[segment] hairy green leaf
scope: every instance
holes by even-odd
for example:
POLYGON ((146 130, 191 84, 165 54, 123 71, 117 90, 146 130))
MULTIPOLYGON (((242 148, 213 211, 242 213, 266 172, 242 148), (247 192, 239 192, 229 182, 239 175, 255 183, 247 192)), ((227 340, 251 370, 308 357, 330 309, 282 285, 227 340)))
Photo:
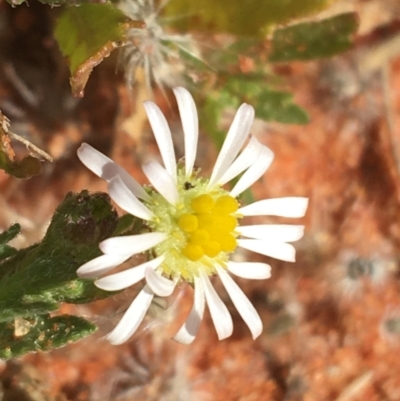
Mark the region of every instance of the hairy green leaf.
POLYGON ((111 205, 107 195, 102 193, 92 194, 84 191, 79 194, 68 194, 65 200, 57 209, 45 236, 41 243, 19 251, 15 254, 0 262, 0 322, 8 321, 17 317, 27 318, 36 314, 43 314, 57 309, 60 302, 80 303, 89 302, 112 295, 95 287, 92 281, 79 279, 76 274, 77 268, 87 261, 101 254, 98 245, 100 241, 112 235, 118 223, 118 217, 111 205))
POLYGON ((272 41, 272 52, 268 60, 275 62, 299 60, 308 60, 325 57, 329 57, 348 50, 352 47, 352 35, 354 35, 358 27, 358 19, 356 13, 344 13, 331 18, 316 22, 306 22, 276 30, 274 33, 272 41))
POLYGON ((7 244, 18 235, 19 235, 21 230, 21 226, 19 224, 15 224, 11 226, 10 225, 9 229, 4 232, 0 234, 0 260, 8 257, 14 255, 17 251, 16 249, 8 245, 7 244))
POLYGON ((108 4, 85 4, 79 7, 73 7, 65 9, 58 21, 54 32, 56 39, 63 54, 67 57, 71 73, 71 81, 72 91, 75 96, 83 97, 84 89, 90 74, 95 66, 102 62, 104 58, 108 57, 113 50, 123 44, 124 35, 128 26, 124 23, 126 19, 125 15, 118 9, 112 5, 108 4))
POLYGON ((170 0, 165 7, 165 12, 175 27, 184 31, 198 31, 208 33, 228 33, 243 36, 264 36, 267 29, 272 26, 278 24, 286 23, 296 18, 308 16, 320 11, 332 2, 331 0, 251 0, 243 1, 221 0, 217 1, 213 0, 170 0))
POLYGON ((65 315, 51 317, 50 315, 46 314, 30 318, 17 318, 9 322, 0 323, 0 359, 7 359, 22 356, 29 352, 38 351, 47 351, 64 346, 69 343, 74 342, 92 333, 96 330, 96 326, 81 317, 65 315))

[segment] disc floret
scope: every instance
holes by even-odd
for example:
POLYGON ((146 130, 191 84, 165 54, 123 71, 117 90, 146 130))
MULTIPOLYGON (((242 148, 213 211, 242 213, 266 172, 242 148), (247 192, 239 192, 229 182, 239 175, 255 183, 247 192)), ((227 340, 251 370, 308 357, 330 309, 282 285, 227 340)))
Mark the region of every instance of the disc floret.
POLYGON ((188 179, 183 172, 178 175, 178 186, 179 200, 176 205, 172 205, 156 192, 150 189, 150 199, 147 205, 156 217, 147 223, 151 230, 157 232, 164 232, 167 236, 166 240, 154 248, 155 256, 164 255, 164 261, 160 267, 160 271, 166 276, 187 281, 192 283, 195 277, 199 277, 199 270, 206 270, 208 275, 216 274, 215 263, 222 265, 229 259, 229 254, 236 250, 238 233, 235 232, 240 216, 237 212, 239 205, 238 201, 234 198, 224 189, 218 186, 210 190, 208 186, 208 180, 200 177, 195 173, 188 179))

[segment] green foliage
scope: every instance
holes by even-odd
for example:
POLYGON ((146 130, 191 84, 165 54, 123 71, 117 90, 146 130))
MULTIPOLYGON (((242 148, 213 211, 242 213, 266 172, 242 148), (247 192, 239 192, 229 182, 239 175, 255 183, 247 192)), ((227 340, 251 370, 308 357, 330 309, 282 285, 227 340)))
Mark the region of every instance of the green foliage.
POLYGON ((224 90, 233 95, 237 100, 237 106, 243 102, 247 102, 253 105, 257 117, 269 121, 274 121, 289 124, 307 124, 309 120, 307 113, 293 102, 293 96, 289 92, 273 90, 265 85, 262 78, 257 76, 249 77, 237 76, 239 77, 233 77, 228 81, 224 90))
POLYGON ((274 121, 289 124, 306 124, 310 121, 307 113, 300 107, 294 103, 292 94, 288 92, 276 90, 269 87, 265 84, 265 77, 256 75, 250 76, 239 75, 230 77, 221 89, 212 91, 206 99, 203 108, 202 106, 203 119, 206 123, 206 128, 218 146, 221 146, 226 133, 214 128, 219 126, 219 119, 224 109, 228 107, 236 109, 244 102, 251 104, 255 109, 256 116, 267 121, 274 121))
POLYGON ((0 359, 7 359, 22 356, 29 352, 36 351, 47 351, 61 347, 71 342, 74 342, 92 333, 96 330, 96 326, 82 318, 76 316, 62 315, 52 317, 48 314, 45 314, 25 319, 17 318, 13 321, 0 323, 0 359))
POLYGON ((356 31, 358 27, 358 21, 356 13, 344 13, 331 18, 316 22, 307 22, 298 24, 281 29, 277 29, 274 33, 272 43, 272 52, 268 60, 275 62, 281 61, 308 60, 319 58, 332 56, 350 49, 352 45, 352 36, 356 31))
POLYGON ((20 161, 11 159, 4 150, 0 149, 0 167, 4 170, 9 174, 17 178, 29 178, 36 175, 40 174, 42 170, 41 164, 42 164, 40 160, 34 157, 29 155, 24 158, 20 161))
POLYGON ((123 44, 124 35, 126 30, 129 25, 124 24, 126 17, 120 10, 110 4, 85 4, 79 7, 73 7, 65 9, 57 23, 54 34, 56 39, 63 54, 67 58, 71 73, 71 81, 72 91, 75 96, 82 97, 84 89, 90 74, 95 66, 102 62, 104 58, 108 57, 113 50, 123 44))
MULTIPOLYGON (((45 4, 52 6, 69 5, 71 6, 76 5, 80 5, 90 3, 103 3, 103 0, 38 0, 40 3, 45 4)), ((6 0, 7 2, 13 6, 21 5, 21 4, 25 3, 29 4, 27 0, 6 0)))
POLYGON ((7 258, 10 256, 14 255, 17 251, 16 249, 6 244, 9 242, 13 239, 19 234, 20 234, 21 228, 19 224, 13 224, 9 229, 4 232, 0 234, 0 260, 7 258))
POLYGON ((243 1, 221 0, 217 1, 213 0, 170 0, 165 7, 165 14, 170 17, 174 26, 180 30, 189 32, 198 31, 206 33, 227 33, 244 36, 264 36, 266 31, 270 27, 274 25, 286 23, 296 18, 308 16, 320 11, 332 2, 331 0, 251 0, 243 1), (176 16, 185 16, 182 18, 176 18, 176 16))
MULTIPOLYGON (((7 257, 0 260, 0 321, 4 329, 0 329, 0 356, 5 355, 14 356, 21 355, 25 350, 48 349, 63 345, 68 342, 81 338, 94 330, 94 326, 83 319, 72 316, 56 317, 48 317, 48 313, 59 309, 61 302, 75 303, 88 303, 114 294, 103 291, 94 286, 91 280, 79 279, 76 274, 77 268, 87 261, 102 254, 97 247, 100 241, 113 235, 118 223, 118 217, 106 194, 91 194, 84 191, 79 194, 69 193, 56 210, 44 239, 39 243, 12 253, 7 257), (21 338, 10 335, 15 329, 16 318, 26 320, 31 328, 28 337, 21 338), (57 328, 52 329, 56 322, 57 328)), ((5 247, 7 242, 19 233, 19 226, 15 225, 0 236, 0 246, 5 247)))
POLYGON ((126 18, 122 12, 110 4, 86 4, 79 7, 73 7, 65 9, 58 21, 54 33, 63 54, 67 57, 71 73, 74 73, 79 66, 95 54, 110 41, 120 40, 123 35, 121 24, 126 18))

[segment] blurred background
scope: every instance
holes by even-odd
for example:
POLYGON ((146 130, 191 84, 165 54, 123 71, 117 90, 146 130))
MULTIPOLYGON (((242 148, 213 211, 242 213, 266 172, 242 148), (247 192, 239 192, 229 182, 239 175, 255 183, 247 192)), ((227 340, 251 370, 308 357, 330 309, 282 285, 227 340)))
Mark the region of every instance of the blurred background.
MULTIPOLYGON (((11 121, 10 130, 52 155, 54 162, 43 161, 41 174, 27 179, 18 179, 0 170, 0 227, 2 231, 19 221, 24 231, 13 244, 22 248, 41 240, 56 207, 69 191, 106 191, 106 185, 80 164, 75 150, 86 141, 124 167, 141 183, 146 183, 140 165, 149 158, 159 154, 141 103, 151 98, 163 109, 173 133, 178 155, 183 156, 182 130, 171 86, 184 84, 193 94, 199 107, 201 136, 197 166, 210 173, 221 142, 241 101, 255 105, 257 118, 251 132, 275 153, 274 164, 246 197, 256 199, 303 195, 310 198, 308 213, 297 223, 306 225, 306 236, 296 244, 297 262, 292 264, 243 253, 240 257, 266 261, 272 265, 272 278, 266 281, 236 280, 258 310, 264 323, 264 332, 255 342, 218 281, 214 283, 234 318, 234 335, 219 343, 208 312, 195 342, 187 347, 170 340, 192 306, 192 292, 185 287, 166 304, 154 304, 140 330, 125 345, 113 347, 101 339, 116 323, 137 289, 85 306, 64 305, 62 311, 88 317, 100 326, 97 334, 50 353, 36 353, 1 363, 0 398, 9 401, 176 401, 183 400, 298 401, 400 401, 400 251, 400 3, 396 0, 307 1, 297 11, 293 1, 274 9, 275 1, 263 1, 248 13, 223 1, 200 2, 198 11, 183 2, 170 1, 158 16, 152 3, 144 1, 122 3, 121 8, 132 20, 143 18, 150 33, 128 32, 128 41, 92 70, 82 97, 73 97, 69 81, 70 69, 54 37, 54 27, 66 8, 31 1, 14 7, 0 0, 0 109, 11 121), (338 15, 349 15, 355 25, 347 33, 349 44, 333 53, 325 52, 342 32, 336 27, 331 40, 323 38, 315 57, 288 57, 279 52, 276 31, 296 23, 310 24, 338 15), (157 52, 161 27, 161 39, 184 44, 157 52), (260 22, 257 10, 271 19, 260 22)), ((17 158, 27 154, 25 144, 12 141, 17 158)), ((276 219, 262 218, 264 222, 280 222, 276 219)))

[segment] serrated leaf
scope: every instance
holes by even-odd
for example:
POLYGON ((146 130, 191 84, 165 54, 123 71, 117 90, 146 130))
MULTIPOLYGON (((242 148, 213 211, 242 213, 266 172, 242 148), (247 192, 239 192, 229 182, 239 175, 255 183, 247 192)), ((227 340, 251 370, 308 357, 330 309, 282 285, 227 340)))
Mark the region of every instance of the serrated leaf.
POLYGON ((213 0, 170 0, 165 7, 165 11, 166 16, 170 17, 171 23, 178 29, 191 32, 196 31, 207 33, 226 33, 244 36, 264 36, 267 29, 271 26, 278 24, 286 23, 294 19, 311 15, 316 13, 327 7, 333 0, 251 0, 243 1, 221 0, 217 1, 213 0))
POLYGON ((71 85, 74 96, 81 97, 83 96, 85 86, 90 74, 95 66, 102 62, 104 58, 108 57, 113 50, 123 44, 124 35, 128 26, 124 24, 126 17, 120 10, 110 4, 85 4, 81 6, 69 8, 64 11, 57 22, 54 34, 63 55, 67 57, 71 73, 71 85))
POLYGON ((121 24, 126 18, 122 12, 110 4, 88 4, 78 7, 73 7, 65 9, 57 22, 54 33, 62 52, 68 59, 71 73, 74 73, 79 66, 102 48, 107 42, 121 40, 123 33, 121 24))
POLYGON ((61 347, 69 343, 74 342, 92 333, 96 330, 96 326, 83 318, 75 316, 63 315, 51 317, 47 314, 28 319, 18 318, 13 321, 0 324, 0 359, 9 359, 13 357, 18 357, 34 351, 47 351, 61 347))
POLYGON ((331 18, 316 22, 306 22, 280 29, 277 29, 274 33, 272 41, 272 52, 269 57, 270 61, 277 62, 299 60, 308 60, 332 56, 348 50, 353 46, 352 37, 358 29, 358 19, 356 13, 344 13, 331 18))
POLYGON ((27 317, 37 314, 41 314, 56 310, 61 302, 79 303, 88 302, 107 297, 113 294, 97 289, 91 280, 78 279, 76 275, 77 268, 89 260, 101 254, 98 245, 100 241, 112 235, 117 225, 118 217, 110 202, 109 197, 105 194, 92 194, 85 191, 79 194, 68 194, 65 200, 57 209, 45 236, 41 243, 19 251, 15 254, 0 262, 0 323, 18 317, 27 317))

